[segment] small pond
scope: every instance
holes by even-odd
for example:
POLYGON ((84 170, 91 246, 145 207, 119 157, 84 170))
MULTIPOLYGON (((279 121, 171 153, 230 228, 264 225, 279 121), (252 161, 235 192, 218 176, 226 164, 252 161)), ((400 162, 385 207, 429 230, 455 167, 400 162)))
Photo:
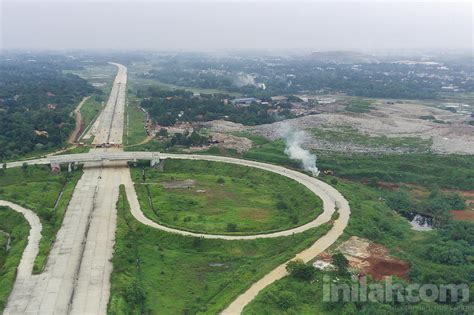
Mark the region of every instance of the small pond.
POLYGON ((410 212, 406 213, 401 213, 404 217, 408 219, 410 223, 413 230, 420 231, 429 231, 433 229, 434 223, 434 218, 430 216, 425 215, 413 212, 410 212))

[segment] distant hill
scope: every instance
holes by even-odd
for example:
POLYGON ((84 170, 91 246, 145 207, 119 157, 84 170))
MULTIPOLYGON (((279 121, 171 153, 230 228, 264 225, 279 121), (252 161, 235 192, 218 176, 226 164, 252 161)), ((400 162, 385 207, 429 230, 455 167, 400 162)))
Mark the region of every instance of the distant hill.
POLYGON ((321 52, 314 52, 308 57, 311 59, 318 62, 325 63, 351 64, 352 63, 368 63, 380 61, 374 56, 370 55, 356 52, 348 51, 323 51, 321 52))

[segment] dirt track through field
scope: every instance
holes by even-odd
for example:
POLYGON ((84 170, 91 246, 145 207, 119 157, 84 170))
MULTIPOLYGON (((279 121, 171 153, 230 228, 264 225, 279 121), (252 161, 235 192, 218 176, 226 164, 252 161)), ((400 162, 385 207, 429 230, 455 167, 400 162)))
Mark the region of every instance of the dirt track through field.
POLYGON ((81 109, 83 105, 90 97, 91 96, 88 96, 83 98, 83 99, 79 104, 74 111, 75 119, 75 128, 73 132, 71 134, 68 139, 68 143, 70 144, 74 144, 78 139, 79 134, 82 130, 83 120, 82 118, 81 109))

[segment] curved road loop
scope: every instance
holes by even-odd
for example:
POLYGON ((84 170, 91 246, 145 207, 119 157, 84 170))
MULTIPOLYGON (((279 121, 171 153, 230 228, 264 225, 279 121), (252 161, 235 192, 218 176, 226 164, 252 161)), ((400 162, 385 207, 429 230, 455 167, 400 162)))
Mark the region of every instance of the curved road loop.
POLYGON ((159 153, 160 159, 175 159, 202 160, 228 163, 257 168, 284 176, 294 180, 302 184, 323 200, 323 213, 310 222, 300 226, 286 230, 275 232, 261 234, 247 235, 223 235, 196 233, 169 227, 156 223, 145 216, 141 210, 131 177, 125 184, 127 194, 133 216, 139 221, 144 224, 164 231, 189 236, 199 237, 211 239, 238 240, 248 240, 262 238, 271 238, 285 236, 303 232, 309 229, 317 227, 329 221, 338 206, 340 213, 345 213, 349 214, 349 208, 345 199, 339 192, 329 185, 317 179, 302 173, 279 166, 270 164, 227 157, 203 155, 173 154, 165 154, 159 153))
MULTIPOLYGON (((322 252, 331 246, 343 233, 348 223, 350 215, 350 208, 346 199, 333 187, 321 181, 302 173, 279 166, 263 163, 232 158, 216 156, 168 154, 160 154, 160 158, 202 160, 222 162, 254 167, 279 174, 295 180, 304 185, 323 200, 323 213, 314 220, 304 225, 288 230, 265 234, 244 236, 215 235, 194 233, 175 229, 160 225, 146 217, 141 210, 134 187, 132 180, 127 178, 125 185, 129 203, 133 215, 137 220, 146 225, 169 232, 185 235, 213 239, 236 240, 243 240, 287 236, 305 231, 311 228, 319 226, 329 221, 336 210, 338 211, 338 218, 334 221, 333 226, 327 234, 320 238, 310 247, 297 254, 292 260, 297 259, 301 259, 305 262, 312 260, 322 252)), ((285 269, 288 261, 280 265, 254 284, 246 291, 235 299, 221 314, 230 315, 241 314, 246 306, 266 287, 289 274, 285 269)))
MULTIPOLYGON (((57 235, 43 272, 38 275, 31 275, 33 263, 37 253, 41 227, 39 220, 36 216, 31 218, 30 240, 22 258, 14 288, 10 296, 4 314, 106 314, 110 290, 110 276, 113 267, 111 262, 115 241, 116 219, 117 214, 116 207, 120 185, 124 183, 133 216, 143 224, 168 232, 189 236, 213 239, 234 240, 246 240, 287 236, 314 228, 330 221, 333 214, 337 211, 338 216, 329 232, 295 257, 307 262, 315 257, 334 243, 343 232, 349 220, 350 210, 348 202, 336 189, 317 179, 302 173, 279 166, 258 162, 218 156, 183 154, 167 154, 155 152, 122 152, 120 148, 92 149, 90 153, 53 156, 40 159, 8 163, 7 167, 19 167, 24 162, 31 164, 70 163, 84 163, 84 173, 77 185, 69 204, 61 227, 57 235), (125 160, 158 159, 177 159, 200 160, 228 163, 258 168, 285 176, 301 183, 323 200, 323 212, 311 222, 288 230, 256 235, 219 235, 195 233, 163 226, 147 218, 141 210, 130 172, 125 160)), ((114 64, 119 69, 107 104, 89 133, 95 136, 93 144, 111 143, 121 144, 123 132, 127 75, 127 69, 119 64, 114 64)), ((279 266, 254 284, 227 307, 221 314, 240 314, 244 308, 263 288, 287 275, 285 264, 279 266)), ((10 207, 18 211, 16 207, 13 203, 10 207)))
POLYGON ((0 206, 4 206, 8 207, 13 210, 22 214, 25 218, 30 226, 30 231, 29 233, 27 246, 25 248, 20 262, 17 268, 17 276, 15 285, 13 291, 20 289, 21 286, 18 286, 17 284, 24 281, 30 277, 31 277, 34 263, 39 250, 39 244, 41 237, 42 226, 39 218, 33 211, 20 206, 14 203, 8 201, 0 200, 0 206))

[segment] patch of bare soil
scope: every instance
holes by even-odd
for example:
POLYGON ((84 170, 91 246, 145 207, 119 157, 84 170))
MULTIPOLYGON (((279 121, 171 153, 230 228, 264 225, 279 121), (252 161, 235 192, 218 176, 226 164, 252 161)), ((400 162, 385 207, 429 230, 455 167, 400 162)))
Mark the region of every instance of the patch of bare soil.
POLYGON ((167 189, 182 189, 191 188, 195 187, 196 183, 196 180, 190 179, 186 179, 188 180, 182 180, 178 181, 178 180, 173 181, 169 181, 161 183, 162 186, 167 189))
POLYGON ((239 123, 235 123, 230 121, 220 120, 213 120, 215 121, 210 121, 201 123, 201 126, 208 129, 213 132, 223 133, 244 131, 248 128, 239 123))
POLYGON ((455 220, 464 221, 466 221, 474 223, 474 210, 451 210, 450 212, 455 220))
POLYGON ((363 274, 369 275, 378 280, 383 279, 388 276, 394 276, 401 278, 408 279, 408 275, 410 268, 409 264, 407 262, 391 257, 387 248, 379 244, 374 243, 368 240, 353 236, 347 241, 340 245, 338 249, 348 260, 351 267, 358 270, 363 274))
POLYGON ((459 194, 465 201, 467 209, 474 211, 474 190, 456 190, 446 189, 442 191, 449 192, 453 192, 459 194))
POLYGON ((218 141, 220 146, 221 146, 225 149, 231 149, 236 151, 240 154, 245 152, 252 148, 252 141, 249 139, 244 137, 240 137, 228 134, 220 133, 212 133, 212 136, 213 140, 218 141))
MULTIPOLYGON (((262 125, 251 128, 253 132, 272 140, 280 138, 282 128, 285 124, 297 129, 310 130, 316 128, 338 131, 342 127, 356 128, 359 133, 369 136, 384 136, 392 138, 416 137, 427 140, 432 139, 431 151, 443 154, 457 153, 462 154, 474 154, 474 127, 465 123, 469 117, 428 106, 412 103, 403 103, 401 104, 377 104, 376 108, 368 113, 354 113, 337 111, 305 116, 271 124, 262 125), (421 119, 422 116, 432 116, 444 123, 421 119)), ((404 153, 415 149, 412 147, 395 147, 371 146, 352 142, 348 139, 330 141, 312 136, 305 141, 305 146, 310 149, 327 150, 348 153, 404 153)))
POLYGON ((91 97, 89 96, 85 97, 84 97, 77 107, 76 107, 74 111, 75 117, 75 128, 73 132, 71 134, 68 139, 68 143, 73 144, 78 140, 78 137, 83 130, 84 129, 84 125, 81 112, 80 113, 81 108, 86 101, 91 97))

